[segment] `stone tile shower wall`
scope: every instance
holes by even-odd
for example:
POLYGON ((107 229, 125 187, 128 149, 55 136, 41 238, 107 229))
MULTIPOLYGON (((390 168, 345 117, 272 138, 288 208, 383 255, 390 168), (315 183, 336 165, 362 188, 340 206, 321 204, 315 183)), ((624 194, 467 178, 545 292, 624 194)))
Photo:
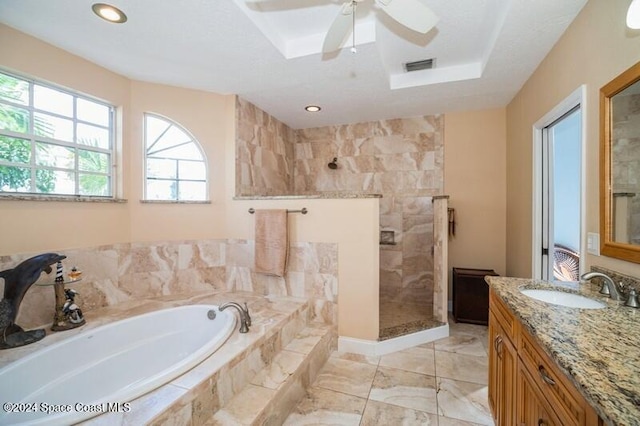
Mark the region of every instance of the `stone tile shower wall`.
POLYGON ((443 194, 443 115, 421 117, 297 130, 298 141, 295 148, 294 186, 296 195, 347 192, 381 193, 383 197, 380 202, 380 230, 394 231, 396 245, 381 245, 380 272, 380 284, 381 292, 395 293, 399 288, 433 287, 433 215, 432 196, 443 194), (334 157, 338 157, 338 170, 329 169, 327 165, 334 157))
MULTIPOLYGON (((58 251, 68 257, 63 262, 66 269, 76 265, 83 272, 82 281, 69 286, 80 292, 76 300, 84 313, 106 306, 115 306, 123 302, 172 295, 194 295, 225 291, 250 291, 267 296, 271 295, 303 297, 310 300, 312 321, 337 324, 337 245, 325 243, 296 243, 291 246, 289 271, 285 278, 269 277, 253 273, 253 241, 239 240, 199 240, 185 241, 121 244, 90 248, 58 251)), ((20 308, 17 323, 27 329, 50 324, 53 317, 55 301, 53 287, 33 285, 27 293, 20 308)), ((39 253, 0 256, 0 271, 15 267, 22 261, 39 253)), ((54 279, 54 271, 51 275, 42 274, 39 283, 51 283, 54 279)))
POLYGON ((612 122, 612 169, 613 175, 614 209, 627 211, 626 215, 620 210, 616 215, 616 228, 622 227, 626 229, 616 229, 616 241, 640 244, 640 142, 636 137, 640 132, 640 95, 636 94, 629 95, 617 95, 612 98, 616 121, 612 122))
POLYGON ((236 195, 289 195, 293 193, 293 167, 295 132, 290 128, 273 117, 243 99, 236 97, 236 195))

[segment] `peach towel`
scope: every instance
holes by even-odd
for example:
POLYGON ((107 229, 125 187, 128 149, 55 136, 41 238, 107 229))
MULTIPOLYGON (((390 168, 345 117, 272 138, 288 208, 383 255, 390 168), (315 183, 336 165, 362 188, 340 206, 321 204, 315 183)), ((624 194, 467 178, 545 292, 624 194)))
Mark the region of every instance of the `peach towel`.
POLYGON ((255 272, 275 276, 284 277, 287 266, 289 241, 288 240, 288 218, 287 210, 280 209, 278 210, 255 210, 255 272))

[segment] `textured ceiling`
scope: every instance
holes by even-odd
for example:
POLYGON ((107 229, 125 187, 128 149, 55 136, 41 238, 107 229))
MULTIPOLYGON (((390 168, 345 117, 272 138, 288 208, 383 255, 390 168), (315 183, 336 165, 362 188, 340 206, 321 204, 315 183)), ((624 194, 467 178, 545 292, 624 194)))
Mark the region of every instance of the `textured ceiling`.
POLYGON ((108 24, 92 14, 90 0, 0 0, 0 22, 8 25, 133 79, 241 96, 294 128, 301 128, 505 106, 514 96, 588 0, 421 0, 441 18, 436 27, 425 35, 415 33, 400 26, 368 0, 358 5, 356 25, 357 54, 347 48, 331 55, 320 54, 324 34, 339 11, 341 2, 332 0, 118 0, 110 3, 125 11, 129 19, 122 25, 108 24), (435 69, 408 73, 404 72, 403 63, 435 57, 435 69), (322 105, 322 112, 311 114, 302 109, 309 104, 322 105))

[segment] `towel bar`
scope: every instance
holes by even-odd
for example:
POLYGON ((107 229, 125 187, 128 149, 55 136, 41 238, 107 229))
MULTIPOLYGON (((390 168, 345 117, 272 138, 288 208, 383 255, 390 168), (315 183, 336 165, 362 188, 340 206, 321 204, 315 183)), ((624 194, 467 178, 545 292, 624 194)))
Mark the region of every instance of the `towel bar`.
MULTIPOLYGON (((308 211, 306 207, 301 208, 303 209, 297 210, 288 210, 287 208, 287 213, 302 213, 303 215, 308 213, 308 211)), ((253 208, 249 208, 248 212, 251 214, 253 214, 255 213, 255 209, 253 208)))

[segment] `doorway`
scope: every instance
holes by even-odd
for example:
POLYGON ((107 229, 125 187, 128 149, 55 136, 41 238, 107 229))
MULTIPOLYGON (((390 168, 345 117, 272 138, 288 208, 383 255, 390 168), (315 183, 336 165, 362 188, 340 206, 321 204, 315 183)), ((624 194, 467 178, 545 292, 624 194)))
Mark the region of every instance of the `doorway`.
POLYGON ((584 98, 582 87, 550 112, 534 126, 534 179, 535 185, 534 218, 533 277, 542 280, 578 281, 580 274, 583 248, 584 204, 583 195, 584 173, 583 163, 584 127, 583 118, 584 98))

